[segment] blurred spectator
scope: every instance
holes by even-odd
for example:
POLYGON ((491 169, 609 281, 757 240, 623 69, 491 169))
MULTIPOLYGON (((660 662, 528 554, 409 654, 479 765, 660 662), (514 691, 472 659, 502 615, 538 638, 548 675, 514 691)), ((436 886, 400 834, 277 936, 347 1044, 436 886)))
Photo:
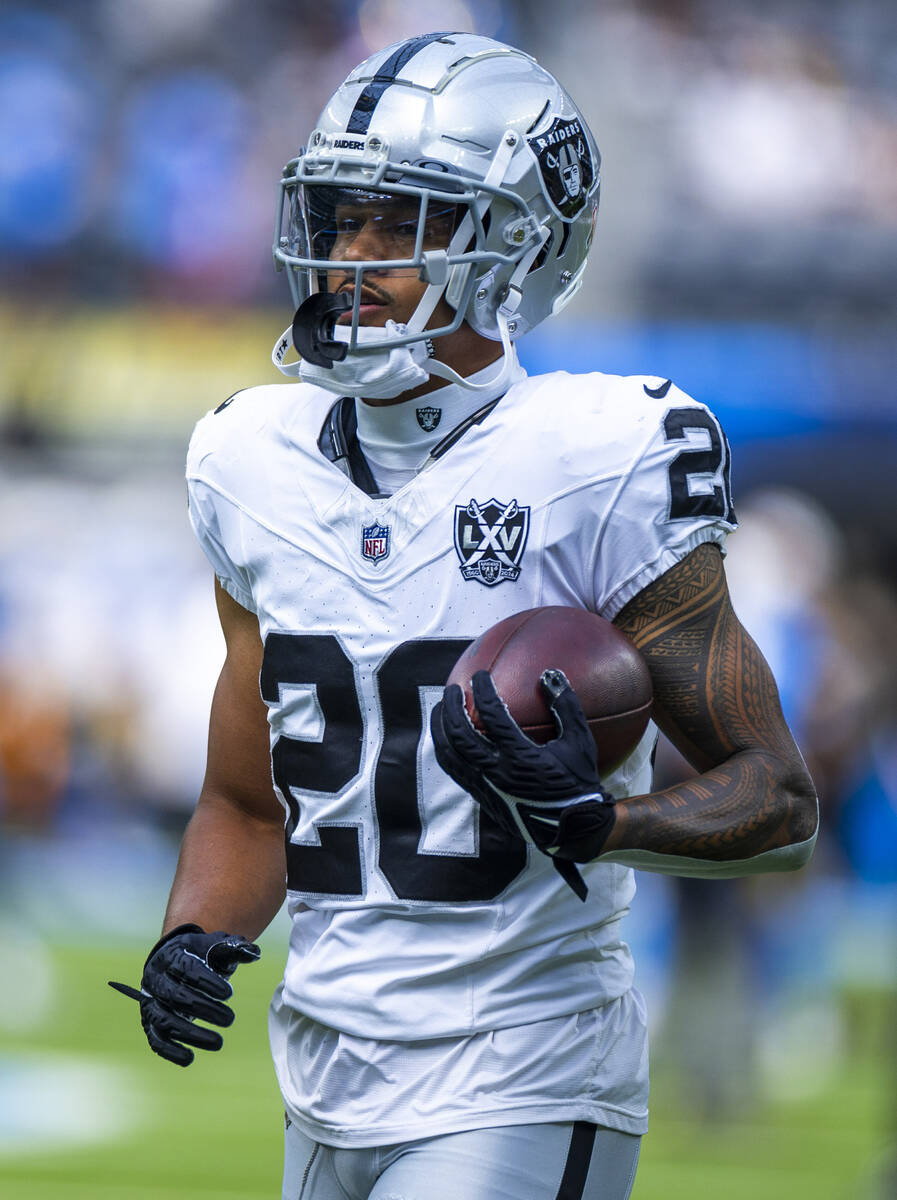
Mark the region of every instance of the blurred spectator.
POLYGON ((388 0, 345 0, 322 8, 308 0, 270 0, 247 7, 232 0, 166 0, 147 6, 90 0, 78 6, 78 20, 61 0, 8 8, 0 20, 0 246, 19 261, 16 283, 28 285, 27 258, 64 249, 67 268, 44 280, 44 287, 88 286, 95 295, 151 292, 213 302, 282 297, 266 256, 277 173, 314 124, 310 98, 326 91, 368 50, 434 26, 477 30, 517 41, 550 66, 561 56, 573 92, 599 131, 607 179, 598 234, 603 269, 587 279, 583 301, 623 315, 647 304, 659 314, 712 303, 716 312, 757 312, 776 304, 776 287, 825 315, 837 301, 834 285, 880 310, 893 292, 897 237, 897 117, 891 47, 897 34, 897 9, 878 0, 786 0, 773 6, 722 8, 705 0, 612 0, 597 6, 570 2, 548 21, 543 5, 486 0, 407 6, 388 0))
POLYGON ((214 613, 211 579, 190 535, 178 472, 136 466, 123 457, 114 478, 103 482, 45 474, 0 473, 0 783, 0 812, 11 824, 50 829, 60 820, 108 820, 112 809, 124 813, 145 806, 183 818, 195 799, 203 773, 206 715, 223 648, 214 613))
POLYGON ((100 167, 98 145, 102 119, 101 92, 89 70, 87 50, 68 21, 14 6, 0 15, 0 252, 21 259, 45 256, 77 238, 95 211, 100 167))
POLYGON ((893 668, 897 658, 897 600, 886 583, 869 568, 857 564, 831 519, 817 505, 798 493, 769 491, 751 498, 741 509, 742 530, 734 541, 727 568, 736 609, 770 661, 780 686, 784 707, 819 788, 828 836, 837 836, 842 851, 863 879, 897 883, 897 684, 893 668))
POLYGON ((13 679, 0 670, 0 821, 9 828, 45 833, 52 829, 69 779, 70 757, 70 715, 62 697, 20 676, 13 679))
POLYGON ((256 283, 260 256, 254 240, 254 182, 244 177, 251 131, 248 108, 239 91, 214 75, 194 69, 147 82, 129 98, 121 117, 121 177, 116 194, 116 222, 126 253, 140 257, 150 266, 154 280, 199 280, 198 296, 216 294, 221 299, 232 300, 251 292, 256 283))

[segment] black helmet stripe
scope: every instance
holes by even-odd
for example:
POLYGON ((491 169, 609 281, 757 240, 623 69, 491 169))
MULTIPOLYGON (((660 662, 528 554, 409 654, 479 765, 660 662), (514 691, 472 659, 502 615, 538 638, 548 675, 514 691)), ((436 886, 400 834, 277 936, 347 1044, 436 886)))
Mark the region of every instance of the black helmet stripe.
POLYGON ((347 133, 367 133, 376 106, 383 94, 395 81, 398 74, 411 58, 430 43, 451 36, 451 31, 444 31, 416 37, 405 42, 386 60, 373 78, 366 85, 357 99, 347 125, 347 133))

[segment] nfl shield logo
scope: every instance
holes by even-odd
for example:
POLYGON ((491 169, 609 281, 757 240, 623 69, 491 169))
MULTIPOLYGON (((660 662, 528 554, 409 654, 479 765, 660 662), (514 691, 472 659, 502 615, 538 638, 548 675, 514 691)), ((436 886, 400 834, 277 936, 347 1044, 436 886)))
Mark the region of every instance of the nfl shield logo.
POLYGON ((362 528, 362 557, 374 562, 384 559, 388 556, 390 548, 389 542, 390 528, 376 523, 362 528))
POLYGON ((465 506, 455 506, 454 542, 464 580, 474 580, 490 588, 504 581, 515 582, 520 575, 522 558, 529 531, 530 507, 519 505, 514 498, 507 503, 493 497, 483 503, 473 499, 465 506))

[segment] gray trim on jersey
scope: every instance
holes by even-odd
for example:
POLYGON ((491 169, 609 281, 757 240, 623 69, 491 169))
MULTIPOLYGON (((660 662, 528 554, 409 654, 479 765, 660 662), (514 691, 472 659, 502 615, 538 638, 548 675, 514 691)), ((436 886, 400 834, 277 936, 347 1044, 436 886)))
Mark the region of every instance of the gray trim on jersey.
POLYGON ((420 1200, 499 1200, 513 1194, 516 1200, 628 1200, 633 1186, 640 1150, 640 1137, 584 1122, 534 1124, 476 1129, 382 1147, 345 1149, 314 1142, 294 1124, 287 1125, 282 1200, 420 1200))
POLYGON ((785 872, 799 869, 809 861, 816 843, 816 832, 812 837, 801 842, 763 852, 750 858, 720 861, 693 858, 636 849, 615 851, 595 861, 612 862, 633 868, 652 872, 699 878, 722 878, 737 877, 758 873, 785 872))

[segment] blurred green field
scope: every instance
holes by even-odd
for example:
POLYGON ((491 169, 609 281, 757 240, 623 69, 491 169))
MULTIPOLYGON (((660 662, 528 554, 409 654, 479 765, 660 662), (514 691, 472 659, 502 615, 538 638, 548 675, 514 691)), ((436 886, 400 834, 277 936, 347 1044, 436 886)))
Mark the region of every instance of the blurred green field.
MULTIPOLYGON (((140 1034, 135 1005, 106 987, 108 977, 136 981, 141 956, 137 950, 63 948, 54 950, 55 1016, 30 1033, 0 1034, 0 1195, 5 1200, 173 1200, 208 1197, 220 1200, 271 1200, 279 1196, 282 1114, 267 1047, 265 1009, 280 970, 278 942, 269 941, 260 964, 240 970, 235 1006, 238 1014, 221 1055, 204 1055, 188 1070, 177 1069, 150 1054, 140 1034), (4 1128, 26 1123, 25 1104, 38 1111, 39 1140, 26 1149, 3 1137, 4 1128), (55 1144, 55 1130, 78 1120, 87 1128, 107 1136, 76 1144, 55 1144), (48 1068, 35 1084, 20 1074, 23 1063, 48 1068)), ((862 1000, 855 1027, 866 1031, 836 1078, 810 1100, 768 1106, 739 1124, 704 1127, 682 1116, 671 1079, 656 1079, 651 1131, 645 1142, 633 1200, 673 1200, 723 1196, 728 1200, 885 1200, 887 1193, 872 1181, 886 1151, 893 1065, 868 1031, 883 1024, 882 1011, 865 1011, 862 1000)))

